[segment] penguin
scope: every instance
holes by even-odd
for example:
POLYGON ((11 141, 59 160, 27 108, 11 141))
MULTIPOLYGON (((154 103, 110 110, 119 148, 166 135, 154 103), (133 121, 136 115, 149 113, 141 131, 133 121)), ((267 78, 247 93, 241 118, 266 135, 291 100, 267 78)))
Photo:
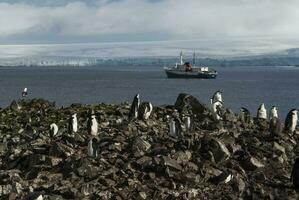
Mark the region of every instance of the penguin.
POLYGON ((223 103, 222 98, 222 92, 220 91, 216 91, 212 97, 211 100, 211 104, 212 104, 218 101, 222 103, 223 103))
POLYGON ((98 134, 98 123, 95 115, 93 109, 90 113, 90 115, 87 123, 88 133, 93 136, 97 136, 98 134))
POLYGON ((140 105, 140 101, 139 94, 136 94, 131 105, 131 106, 128 117, 129 120, 136 119, 138 116, 138 110, 140 105))
POLYGON ((274 118, 278 118, 278 114, 277 107, 276 106, 272 106, 271 111, 271 119, 274 118))
POLYGON ((257 119, 267 119, 267 111, 263 102, 259 107, 257 113, 257 119))
POLYGON ((299 191, 299 158, 296 158, 295 162, 292 169, 291 176, 291 180, 296 191, 299 191))
POLYGON ((173 118, 171 118, 169 124, 170 132, 170 136, 175 137, 176 135, 176 129, 175 122, 173 118))
POLYGON ((221 108, 223 107, 223 103, 220 101, 215 101, 214 103, 213 101, 212 107, 213 111, 216 115, 216 119, 218 120, 222 119, 222 113, 221 108))
POLYGON ((153 107, 151 103, 149 102, 144 102, 142 103, 141 103, 139 107, 138 114, 140 119, 147 120, 150 116, 153 110, 153 107))
POLYGON ((296 109, 292 109, 292 111, 291 109, 287 115, 285 122, 285 130, 288 131, 292 132, 293 133, 296 129, 298 118, 298 111, 296 109))
POLYGON ((50 126, 50 136, 53 137, 57 135, 58 131, 58 126, 54 123, 53 122, 50 126))
POLYGON ((184 118, 184 122, 186 130, 190 130, 191 128, 191 121, 190 116, 188 116, 184 118))
POLYGON ((92 138, 92 140, 91 138, 88 144, 88 155, 91 157, 97 157, 98 155, 98 140, 96 138, 92 138))
POLYGON ((73 113, 69 119, 69 125, 68 123, 69 127, 68 125, 69 131, 69 133, 76 133, 78 130, 78 128, 77 115, 75 112, 74 115, 73 113))
POLYGON ((283 127, 281 121, 280 122, 279 118, 275 117, 272 117, 269 124, 269 128, 270 136, 273 138, 271 139, 276 139, 280 137, 283 127))
POLYGON ((245 107, 241 107, 240 112, 240 119, 242 123, 244 123, 249 124, 251 121, 250 111, 246 108, 245 107))
POLYGON ((170 131, 170 136, 174 137, 181 136, 182 130, 181 123, 179 119, 175 117, 173 118, 171 118, 169 123, 170 131))
POLYGON ((28 93, 27 88, 24 88, 23 93, 22 91, 22 95, 23 99, 25 97, 27 97, 28 93))

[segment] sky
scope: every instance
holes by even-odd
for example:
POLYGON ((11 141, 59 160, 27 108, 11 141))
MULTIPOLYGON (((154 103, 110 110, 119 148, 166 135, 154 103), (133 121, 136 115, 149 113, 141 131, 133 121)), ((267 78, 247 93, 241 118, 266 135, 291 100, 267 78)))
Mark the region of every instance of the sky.
POLYGON ((299 34, 299 0, 293 0, 179 0, 80 0, 0 0, 0 44, 38 44, 116 42, 156 41, 173 40, 228 40, 238 38, 248 38, 247 41, 253 40, 253 42, 267 38, 278 38, 280 42, 284 41, 288 42, 296 38, 299 34))

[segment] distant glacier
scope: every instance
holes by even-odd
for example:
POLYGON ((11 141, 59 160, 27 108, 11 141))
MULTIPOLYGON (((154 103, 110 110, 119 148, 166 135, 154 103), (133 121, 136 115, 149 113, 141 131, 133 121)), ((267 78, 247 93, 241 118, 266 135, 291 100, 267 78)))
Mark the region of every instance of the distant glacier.
POLYGON ((283 56, 292 54, 297 56, 298 50, 295 48, 299 46, 299 41, 286 42, 277 40, 274 42, 268 39, 262 40, 239 39, 221 40, 194 40, 143 42, 102 43, 89 43, 67 44, 50 44, 18 45, 0 45, 0 65, 4 66, 25 65, 95 65, 99 60, 137 58, 135 59, 146 58, 164 59, 175 58, 182 50, 186 57, 191 57, 195 49, 197 59, 205 59, 207 58, 220 60, 223 59, 229 60, 237 58, 267 56, 283 56))

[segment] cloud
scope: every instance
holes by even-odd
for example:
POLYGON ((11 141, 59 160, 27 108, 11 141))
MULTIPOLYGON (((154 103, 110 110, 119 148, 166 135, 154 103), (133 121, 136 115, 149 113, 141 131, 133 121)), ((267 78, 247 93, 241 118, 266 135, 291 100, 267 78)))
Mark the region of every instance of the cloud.
POLYGON ((99 0, 90 4, 78 1, 56 6, 44 6, 32 4, 28 4, 16 3, 12 4, 6 3, 0 3, 0 37, 2 42, 7 38, 17 38, 26 35, 28 39, 32 35, 33 42, 35 35, 54 38, 80 38, 80 42, 84 41, 91 37, 100 39, 108 36, 115 35, 121 37, 122 35, 127 36, 139 34, 143 34, 144 40, 151 34, 151 38, 155 40, 155 35, 164 34, 169 39, 182 39, 234 37, 265 36, 279 36, 287 38, 294 37, 299 34, 299 12, 295 9, 299 7, 299 1, 293 0, 282 1, 276 0, 187 0, 183 1, 179 0, 163 0, 159 1, 139 0, 121 0, 117 1, 99 0))

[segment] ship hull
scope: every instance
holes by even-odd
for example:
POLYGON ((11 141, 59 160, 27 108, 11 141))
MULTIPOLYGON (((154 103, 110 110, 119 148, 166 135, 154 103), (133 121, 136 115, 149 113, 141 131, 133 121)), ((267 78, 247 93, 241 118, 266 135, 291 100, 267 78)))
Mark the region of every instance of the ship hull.
POLYGON ((217 76, 217 72, 202 73, 200 72, 181 72, 169 70, 165 70, 166 74, 168 78, 179 78, 190 79, 194 78, 199 79, 215 79, 217 76))

